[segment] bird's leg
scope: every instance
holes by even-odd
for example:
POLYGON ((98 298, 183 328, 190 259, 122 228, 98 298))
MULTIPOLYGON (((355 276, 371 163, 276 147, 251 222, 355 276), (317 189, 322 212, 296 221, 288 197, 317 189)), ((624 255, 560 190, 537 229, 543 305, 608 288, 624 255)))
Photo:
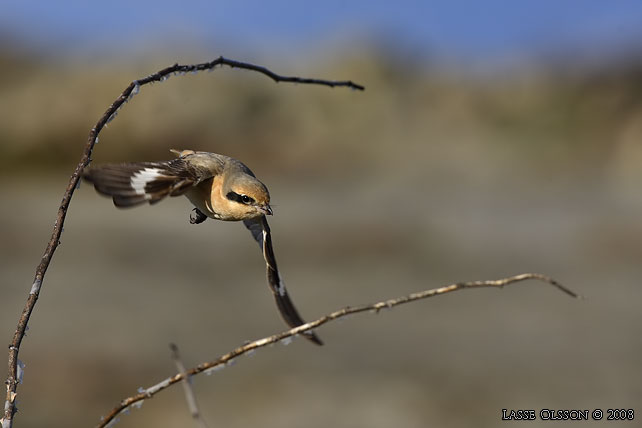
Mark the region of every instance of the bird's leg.
POLYGON ((208 218, 206 215, 196 208, 194 208, 190 214, 190 224, 199 224, 203 222, 208 218))

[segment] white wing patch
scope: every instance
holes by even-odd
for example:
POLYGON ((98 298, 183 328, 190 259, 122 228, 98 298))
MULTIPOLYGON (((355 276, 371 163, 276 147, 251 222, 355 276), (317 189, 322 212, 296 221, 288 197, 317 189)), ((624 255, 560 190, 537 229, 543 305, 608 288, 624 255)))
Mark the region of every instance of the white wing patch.
MULTIPOLYGON (((281 296, 285 296, 287 293, 284 282, 281 278, 280 274, 277 273, 279 279, 279 283, 277 286, 277 293, 281 296)), ((268 233, 267 229, 263 228, 262 229, 262 240, 261 245, 264 246, 267 241, 267 233, 268 233)), ((267 263, 270 264, 269 260, 266 260, 267 263)), ((274 266, 270 266, 275 270, 274 266)))
POLYGON ((148 183, 153 181, 157 178, 164 175, 161 169, 155 168, 146 168, 140 171, 139 171, 132 175, 130 180, 132 188, 137 194, 141 195, 145 195, 145 199, 150 199, 151 195, 145 194, 145 188, 148 183))

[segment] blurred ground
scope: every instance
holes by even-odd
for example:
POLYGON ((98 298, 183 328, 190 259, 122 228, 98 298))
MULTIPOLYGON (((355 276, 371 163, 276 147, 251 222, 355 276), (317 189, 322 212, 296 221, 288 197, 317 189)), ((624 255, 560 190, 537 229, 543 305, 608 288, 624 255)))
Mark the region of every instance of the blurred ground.
MULTIPOLYGON (((511 426, 500 421, 501 409, 549 409, 642 408, 640 353, 642 253, 642 168, 642 67, 632 59, 586 67, 536 62, 483 75, 409 61, 369 48, 357 56, 327 52, 308 61, 261 63, 278 72, 333 79, 351 79, 367 86, 366 92, 278 84, 253 73, 222 69, 144 87, 101 135, 94 162, 165 159, 171 147, 214 151, 243 159, 270 188, 276 212, 271 222, 280 267, 300 312, 309 320, 343 306, 369 302, 460 281, 497 278, 532 270, 550 275, 585 296, 578 301, 535 281, 502 289, 465 290, 374 315, 364 315, 331 324, 318 331, 327 345, 320 349, 301 340, 264 350, 212 376, 193 379, 203 413, 211 426, 340 427, 511 426)), ((26 365, 24 383, 19 389, 17 426, 91 426, 121 399, 174 373, 167 343, 177 343, 188 366, 213 359, 242 343, 284 329, 265 283, 262 256, 246 230, 238 224, 209 221, 197 227, 188 224, 189 206, 184 198, 165 201, 157 206, 121 211, 83 184, 73 198, 61 244, 47 275, 20 356, 26 365)), ((175 60, 82 64, 45 63, 7 51, 0 58, 0 155, 4 159, 0 233, 1 331, 8 343, 24 304, 66 183, 79 157, 89 129, 128 82, 162 68, 175 60)), ((181 388, 172 388, 125 416, 118 426, 191 426, 181 388)), ((528 426, 555 426, 563 423, 538 422, 528 426)))

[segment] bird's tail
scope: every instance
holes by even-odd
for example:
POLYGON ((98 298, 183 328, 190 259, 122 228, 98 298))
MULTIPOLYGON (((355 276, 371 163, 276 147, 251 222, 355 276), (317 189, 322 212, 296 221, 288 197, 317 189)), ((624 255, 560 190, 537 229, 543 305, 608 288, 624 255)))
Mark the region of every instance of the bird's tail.
POLYGON ((153 205, 168 196, 175 196, 183 194, 194 183, 192 179, 184 174, 180 159, 164 162, 151 162, 112 164, 92 168, 83 174, 85 180, 91 182, 99 193, 112 197, 114 204, 118 207, 132 207, 147 202, 153 205))

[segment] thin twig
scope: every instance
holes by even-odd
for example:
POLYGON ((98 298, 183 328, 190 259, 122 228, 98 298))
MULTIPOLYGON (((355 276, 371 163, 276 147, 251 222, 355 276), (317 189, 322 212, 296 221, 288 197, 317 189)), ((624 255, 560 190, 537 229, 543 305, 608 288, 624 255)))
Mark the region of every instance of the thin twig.
POLYGON ((569 295, 576 298, 581 297, 552 278, 538 273, 526 273, 496 280, 477 281, 457 283, 371 304, 344 308, 331 313, 316 320, 286 331, 245 344, 224 355, 212 361, 201 364, 184 372, 180 372, 146 389, 141 388, 137 394, 124 399, 105 416, 98 427, 102 428, 107 426, 116 416, 134 404, 152 397, 159 392, 184 379, 205 372, 209 372, 219 369, 232 362, 235 358, 271 344, 288 339, 303 332, 316 328, 334 320, 353 314, 365 312, 373 312, 378 313, 381 309, 394 307, 403 304, 428 298, 467 288, 488 287, 503 287, 510 284, 531 279, 538 280, 549 284, 569 295))
POLYGON ((170 347, 173 360, 177 368, 178 373, 183 377, 182 382, 181 382, 184 388, 184 392, 187 404, 191 415, 199 427, 204 428, 208 428, 208 427, 199 410, 195 395, 191 385, 190 376, 186 374, 186 369, 181 359, 177 345, 171 342, 170 347))
POLYGON ((132 81, 109 107, 90 131, 82 156, 69 181, 57 213, 52 234, 41 260, 36 269, 35 277, 29 293, 27 301, 18 322, 12 341, 9 346, 8 365, 8 373, 6 382, 7 390, 3 416, 0 420, 2 428, 8 428, 12 426, 14 415, 16 411, 15 403, 17 395, 17 388, 20 381, 18 377, 18 369, 19 363, 18 356, 21 344, 41 289, 46 271, 59 244, 68 208, 74 192, 77 187, 84 168, 90 163, 92 153, 100 132, 109 121, 113 120, 121 107, 135 95, 139 92, 141 86, 154 82, 164 81, 170 76, 206 70, 212 70, 217 66, 225 65, 230 67, 255 71, 267 76, 276 82, 285 82, 321 85, 332 87, 345 87, 364 91, 364 87, 351 81, 335 81, 278 75, 264 67, 219 57, 213 61, 199 64, 183 65, 175 64, 141 79, 132 81))

